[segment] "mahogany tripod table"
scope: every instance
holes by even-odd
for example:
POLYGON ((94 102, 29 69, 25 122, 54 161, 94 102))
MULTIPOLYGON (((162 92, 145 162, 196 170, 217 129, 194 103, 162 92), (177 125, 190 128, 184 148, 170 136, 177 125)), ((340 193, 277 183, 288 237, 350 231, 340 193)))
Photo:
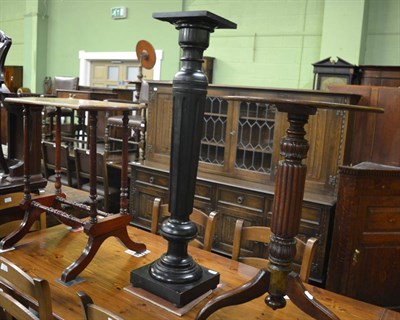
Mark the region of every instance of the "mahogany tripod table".
POLYGON ((315 101, 288 99, 228 96, 222 99, 260 103, 265 103, 275 105, 278 111, 286 113, 289 124, 285 137, 280 142, 280 155, 284 158, 279 161, 275 185, 275 193, 272 212, 271 227, 272 234, 269 246, 269 263, 250 281, 238 288, 232 290, 214 298, 198 312, 197 319, 205 319, 218 309, 231 305, 241 304, 256 298, 268 292, 269 294, 265 299, 265 303, 273 309, 284 308, 286 304, 284 296, 288 295, 292 302, 307 314, 319 320, 340 319, 316 300, 308 293, 297 275, 290 271, 292 262, 296 252, 296 241, 294 237, 298 234, 302 201, 303 199, 307 168, 301 161, 306 158, 309 147, 308 142, 305 138, 306 133, 305 129, 309 116, 316 114, 318 108, 331 109, 338 109, 352 111, 383 112, 383 108, 379 108, 315 101))
POLYGON ((131 240, 127 232, 127 227, 131 219, 127 209, 128 205, 128 125, 128 114, 131 110, 140 109, 144 105, 66 98, 51 98, 31 97, 27 98, 7 98, 6 101, 19 105, 23 108, 24 140, 24 198, 20 205, 26 211, 19 228, 1 240, 0 249, 9 249, 26 235, 33 223, 39 219, 41 213, 45 212, 53 215, 61 222, 68 226, 75 228, 83 227, 84 232, 88 235, 88 242, 80 257, 63 271, 61 281, 66 283, 74 280, 77 276, 90 262, 103 242, 109 237, 113 236, 120 240, 128 249, 138 252, 146 251, 146 246, 141 243, 137 243, 131 240), (86 205, 69 201, 61 189, 61 108, 70 108, 75 110, 89 113, 89 141, 90 181, 90 204, 86 205), (123 111, 123 140, 121 174, 120 203, 120 212, 116 214, 111 214, 97 210, 96 171, 96 154, 97 150, 96 141, 97 115, 98 111, 123 111), (30 175, 29 165, 30 159, 31 109, 41 108, 45 106, 56 107, 56 130, 55 141, 56 147, 55 164, 56 168, 55 195, 47 195, 31 198, 29 181, 30 175), (86 222, 63 211, 61 204, 68 205, 88 213, 90 218, 86 222))

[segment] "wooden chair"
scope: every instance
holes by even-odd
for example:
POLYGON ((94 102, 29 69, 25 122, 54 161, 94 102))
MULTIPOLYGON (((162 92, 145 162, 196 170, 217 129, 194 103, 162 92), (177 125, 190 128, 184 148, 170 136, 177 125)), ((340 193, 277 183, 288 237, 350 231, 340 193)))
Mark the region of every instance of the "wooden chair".
MULTIPOLYGON (((75 117, 75 113, 73 109, 65 108, 61 108, 61 117, 65 118, 69 118, 68 123, 64 125, 61 125, 62 129, 61 128, 62 137, 66 137, 75 138, 75 123, 74 119, 75 117)), ((79 77, 64 77, 56 76, 54 79, 54 87, 53 94, 56 95, 56 91, 61 89, 66 90, 78 90, 79 86, 79 77)), ((51 140, 53 137, 54 123, 54 119, 56 115, 56 108, 52 107, 45 107, 44 111, 43 128, 46 128, 47 124, 46 118, 48 118, 49 127, 48 134, 51 140)), ((44 131, 41 135, 45 135, 44 131)))
MULTIPOLYGON (((201 234, 202 236, 192 240, 189 244, 196 247, 201 248, 208 251, 211 251, 213 239, 217 218, 217 212, 213 211, 208 215, 200 210, 193 207, 193 211, 190 215, 190 220, 195 223, 199 230, 198 234, 201 234), (200 241, 201 237, 203 241, 200 241)), ((163 220, 171 215, 168 210, 168 204, 161 204, 161 198, 155 198, 153 204, 152 212, 151 233, 157 233, 160 221, 161 218, 163 220)))
POLYGON ((111 312, 99 306, 94 304, 93 301, 90 296, 88 296, 85 292, 81 291, 77 293, 80 299, 84 315, 84 320, 122 320, 124 319, 111 312))
MULTIPOLYGON (((232 259, 238 261, 251 265, 257 268, 263 269, 267 268, 268 260, 264 258, 240 255, 242 247, 245 241, 259 242, 264 244, 268 244, 270 240, 271 231, 269 227, 261 226, 255 226, 243 227, 244 220, 238 219, 235 225, 232 253, 232 259)), ((317 238, 309 238, 306 243, 296 237, 296 249, 297 249, 295 261, 301 261, 300 273, 300 279, 304 282, 308 282, 313 257, 315 252, 317 238)))
MULTIPOLYGON (((147 107, 139 106, 138 104, 138 110, 133 110, 132 114, 128 115, 128 127, 131 133, 128 142, 128 144, 136 146, 136 156, 137 160, 143 160, 144 158, 145 141, 146 127, 146 111, 147 107)), ((122 144, 122 139, 120 130, 123 126, 123 115, 110 115, 107 111, 106 116, 106 121, 105 140, 109 145, 113 145, 117 143, 122 144)), ((117 99, 109 99, 105 101, 124 103, 134 103, 134 102, 125 100, 117 99)), ((109 149, 111 150, 115 150, 115 146, 109 149)))
MULTIPOLYGON (((63 144, 60 146, 61 150, 61 162, 60 166, 61 174, 61 184, 76 188, 77 186, 77 180, 76 176, 75 163, 71 159, 69 153, 69 147, 63 144)), ((55 157, 56 147, 54 142, 46 141, 42 141, 41 145, 42 147, 42 152, 44 171, 45 178, 50 181, 55 182, 55 172, 54 174, 55 166, 55 157)))
POLYGON ((17 319, 39 319, 43 320, 56 319, 60 319, 59 317, 53 314, 50 287, 48 281, 43 279, 32 278, 26 273, 14 264, 5 258, 0 256, 0 286, 3 291, 0 299, 3 307, 6 311, 17 319), (26 311, 27 308, 29 312, 26 311))
MULTIPOLYGON (((119 188, 112 186, 108 173, 106 154, 97 152, 96 171, 96 190, 98 197, 98 201, 102 199, 103 201, 103 205, 102 209, 108 213, 112 207, 114 211, 118 211, 116 207, 111 205, 117 203, 119 208, 119 198, 120 192, 119 188)), ((74 150, 77 178, 77 185, 79 189, 90 192, 90 156, 89 158, 90 151, 86 149, 75 148, 74 150)))

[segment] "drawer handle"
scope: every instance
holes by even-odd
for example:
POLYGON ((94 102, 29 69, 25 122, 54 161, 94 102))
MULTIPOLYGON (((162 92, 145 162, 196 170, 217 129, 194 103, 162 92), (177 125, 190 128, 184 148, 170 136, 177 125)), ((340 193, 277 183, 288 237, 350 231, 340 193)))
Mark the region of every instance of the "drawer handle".
POLYGON ((154 180, 154 176, 152 176, 149 178, 149 182, 152 184, 153 184, 155 179, 154 180))
POLYGON ((238 204, 242 204, 244 201, 244 196, 238 196, 237 198, 237 202, 238 204))

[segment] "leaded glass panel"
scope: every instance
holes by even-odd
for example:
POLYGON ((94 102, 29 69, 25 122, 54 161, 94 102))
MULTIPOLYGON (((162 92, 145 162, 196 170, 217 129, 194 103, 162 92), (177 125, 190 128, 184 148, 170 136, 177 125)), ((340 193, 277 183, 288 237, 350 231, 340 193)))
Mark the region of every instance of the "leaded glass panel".
POLYGON ((242 169, 260 172, 270 174, 272 165, 273 141, 275 125, 276 106, 272 104, 249 102, 244 101, 240 103, 240 113, 238 127, 237 149, 235 167, 242 169))
POLYGON ((203 137, 201 141, 200 157, 200 161, 214 164, 223 165, 224 163, 225 144, 226 144, 225 140, 227 120, 227 112, 228 104, 226 100, 223 100, 217 97, 207 97, 204 116, 203 133, 203 137))

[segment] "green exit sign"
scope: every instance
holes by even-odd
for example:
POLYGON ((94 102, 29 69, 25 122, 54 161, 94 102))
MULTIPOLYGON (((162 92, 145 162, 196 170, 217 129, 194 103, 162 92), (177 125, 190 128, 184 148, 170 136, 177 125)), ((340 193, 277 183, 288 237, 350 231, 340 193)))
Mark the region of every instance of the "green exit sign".
POLYGON ((125 19, 127 16, 127 8, 125 7, 113 7, 115 8, 111 8, 111 15, 113 19, 125 19))

